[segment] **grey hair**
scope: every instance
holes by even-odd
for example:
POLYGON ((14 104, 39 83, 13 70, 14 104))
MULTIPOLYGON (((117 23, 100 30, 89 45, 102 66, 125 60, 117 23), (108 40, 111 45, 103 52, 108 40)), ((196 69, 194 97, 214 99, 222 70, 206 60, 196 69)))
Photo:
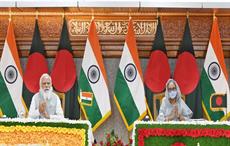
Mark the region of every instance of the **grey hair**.
POLYGON ((52 80, 49 74, 45 73, 43 73, 40 78, 39 83, 41 89, 42 87, 42 79, 45 78, 49 78, 50 80, 51 86, 52 88, 52 80))
POLYGON ((166 84, 165 96, 168 100, 169 98, 168 87, 169 83, 172 83, 170 82, 174 83, 175 87, 176 85, 177 95, 176 99, 178 102, 181 98, 181 92, 179 87, 176 81, 172 79, 169 79, 166 84))

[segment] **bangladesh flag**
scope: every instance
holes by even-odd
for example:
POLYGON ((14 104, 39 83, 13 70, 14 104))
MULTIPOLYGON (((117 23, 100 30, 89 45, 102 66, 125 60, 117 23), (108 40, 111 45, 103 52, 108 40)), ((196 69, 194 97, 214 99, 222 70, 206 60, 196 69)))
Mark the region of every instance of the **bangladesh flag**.
POLYGON ((26 68, 24 74, 23 78, 24 76, 23 93, 23 97, 28 108, 29 109, 31 103, 32 97, 36 92, 38 92, 40 87, 39 82, 40 78, 43 73, 48 73, 48 65, 46 61, 45 56, 44 46, 41 39, 39 30, 38 21, 36 18, 35 24, 34 33, 29 55, 27 62, 26 68))
POLYGON ((201 99, 201 91, 199 82, 200 76, 198 66, 196 62, 192 41, 189 24, 189 20, 187 17, 184 32, 183 39, 180 45, 179 52, 179 54, 174 73, 174 77, 178 84, 181 90, 181 93, 186 97, 185 101, 186 103, 193 112, 193 117, 191 118, 201 118, 203 117, 201 99))
POLYGON ((65 118, 74 119, 79 119, 80 117, 80 108, 79 104, 77 100, 77 81, 76 68, 74 60, 72 53, 72 49, 69 38, 67 24, 65 19, 63 19, 63 25, 59 43, 58 52, 51 72, 51 76, 54 89, 58 92, 64 94, 61 99, 62 101, 62 105, 64 102, 64 107, 63 107, 65 118))
POLYGON ((202 71, 201 78, 200 82, 202 90, 202 100, 203 100, 202 104, 205 114, 209 121, 210 120, 227 120, 230 116, 230 98, 228 82, 228 78, 226 66, 224 60, 224 56, 221 41, 218 25, 218 21, 216 17, 215 17, 213 21, 212 29, 211 34, 205 59, 204 66, 202 71))
POLYGON ((145 86, 145 93, 149 109, 150 109, 152 116, 155 120, 157 118, 156 111, 154 111, 154 109, 153 104, 156 104, 156 110, 158 110, 160 106, 160 101, 156 100, 157 103, 153 103, 153 99, 154 94, 158 94, 164 92, 166 83, 170 77, 170 67, 168 61, 168 60, 164 39, 162 27, 160 17, 158 17, 158 21, 157 30, 155 36, 149 61, 146 69, 144 78, 145 86))

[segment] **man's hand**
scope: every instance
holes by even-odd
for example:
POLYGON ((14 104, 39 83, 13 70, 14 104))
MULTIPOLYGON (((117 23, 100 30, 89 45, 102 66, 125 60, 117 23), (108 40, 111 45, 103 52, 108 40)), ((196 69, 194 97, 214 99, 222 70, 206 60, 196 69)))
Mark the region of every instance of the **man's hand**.
POLYGON ((43 115, 43 117, 47 118, 45 119, 50 119, 50 118, 49 114, 45 111, 42 115, 43 115))
POLYGON ((51 118, 50 117, 46 110, 46 102, 41 102, 39 105, 39 111, 41 115, 47 119, 51 118))
POLYGON ((46 102, 40 102, 39 105, 39 110, 40 114, 43 114, 46 110, 46 102))

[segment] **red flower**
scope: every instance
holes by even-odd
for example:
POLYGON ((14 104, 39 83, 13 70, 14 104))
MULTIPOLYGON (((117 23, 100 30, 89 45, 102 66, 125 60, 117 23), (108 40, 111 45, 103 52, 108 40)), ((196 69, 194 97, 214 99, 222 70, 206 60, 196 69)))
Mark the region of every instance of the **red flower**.
POLYGON ((183 143, 181 142, 177 142, 171 145, 172 146, 187 146, 183 143))
POLYGON ((132 145, 133 141, 130 137, 129 142, 130 145, 131 143, 132 145))
POLYGON ((100 141, 100 145, 103 146, 103 141, 100 141))
POLYGON ((110 146, 111 145, 110 142, 107 142, 106 146, 110 146))
POLYGON ((110 134, 107 134, 107 138, 110 138, 110 134))

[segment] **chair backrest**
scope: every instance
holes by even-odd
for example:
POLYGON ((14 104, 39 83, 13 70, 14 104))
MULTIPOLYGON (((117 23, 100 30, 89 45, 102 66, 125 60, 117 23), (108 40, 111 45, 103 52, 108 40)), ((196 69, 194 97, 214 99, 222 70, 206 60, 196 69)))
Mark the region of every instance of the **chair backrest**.
POLYGON ((59 96, 61 103, 61 105, 64 112, 65 110, 65 93, 56 92, 55 90, 55 93, 59 96))
MULTIPOLYGON (((160 106, 162 102, 163 97, 164 99, 165 93, 164 91, 163 93, 155 94, 153 97, 153 103, 154 115, 153 113, 154 117, 153 116, 154 120, 156 120, 159 112, 160 106)), ((182 98, 185 102, 185 97, 186 96, 182 95, 182 98)))

